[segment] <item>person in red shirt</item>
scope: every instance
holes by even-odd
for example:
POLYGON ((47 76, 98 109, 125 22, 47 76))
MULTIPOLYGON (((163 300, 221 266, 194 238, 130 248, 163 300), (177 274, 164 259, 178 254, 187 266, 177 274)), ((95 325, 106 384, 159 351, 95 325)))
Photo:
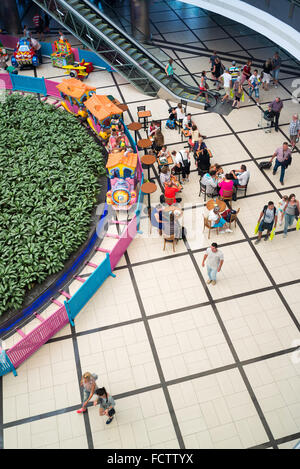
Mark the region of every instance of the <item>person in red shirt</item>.
POLYGON ((250 60, 248 60, 246 65, 244 67, 242 71, 241 82, 241 86, 246 80, 248 81, 251 75, 251 69, 252 61, 250 60))
POLYGON ((165 184, 165 199, 167 204, 170 205, 174 204, 181 201, 183 199, 176 199, 175 196, 176 193, 180 191, 179 190, 176 186, 173 185, 172 181, 170 181, 165 184))

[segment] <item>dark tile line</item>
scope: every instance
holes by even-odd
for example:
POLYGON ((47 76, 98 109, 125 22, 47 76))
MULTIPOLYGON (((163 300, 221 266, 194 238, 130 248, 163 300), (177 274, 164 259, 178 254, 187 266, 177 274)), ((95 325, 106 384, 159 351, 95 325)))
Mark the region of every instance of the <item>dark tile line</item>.
MULTIPOLYGON (((71 326, 71 333, 73 348, 76 367, 78 383, 80 389, 80 393, 82 401, 83 403, 83 389, 80 385, 80 382, 83 374, 82 371, 81 363, 78 345, 76 334, 75 326, 71 326)), ((94 449, 93 439, 91 429, 89 417, 88 412, 84 412, 83 414, 86 436, 88 445, 88 449, 94 449)))
MULTIPOLYGON (((279 438, 278 437, 275 441, 277 445, 277 446, 282 444, 288 442, 299 439, 300 437, 300 432, 297 433, 288 435, 288 436, 283 437, 279 438)), ((268 442, 248 448, 249 449, 266 449, 272 447, 272 445, 268 442)))
POLYGON ((205 281, 201 271, 197 262, 192 252, 186 239, 184 240, 186 246, 190 255, 190 258, 193 264, 199 279, 204 289, 212 308, 217 321, 225 339, 228 347, 231 353, 235 363, 249 395, 258 415, 271 444, 275 446, 274 438, 271 430, 266 419, 259 403, 253 390, 249 380, 242 366, 238 355, 236 351, 230 336, 223 321, 219 311, 215 302, 205 281))
MULTIPOLYGON (((278 287, 270 272, 256 249, 255 248, 245 229, 243 227, 240 221, 238 219, 238 225, 242 232, 244 236, 247 240, 250 247, 260 264, 272 285, 273 285, 277 293, 297 328, 300 332, 300 325, 296 317, 287 303, 287 302, 278 287)), ((232 132, 240 142, 246 151, 257 166, 259 165, 249 150, 232 128, 223 116, 221 116, 228 126, 232 132)), ((264 172, 263 174, 279 197, 281 198, 281 194, 279 189, 277 189, 274 183, 270 179, 264 172)))
POLYGON ((138 302, 142 318, 153 357, 166 402, 168 407, 169 412, 173 425, 174 429, 179 445, 180 449, 185 449, 185 445, 184 442, 173 405, 166 383, 164 375, 158 354, 156 347, 148 321, 142 300, 135 277, 127 252, 126 251, 125 255, 127 262, 132 284, 134 289, 137 301, 138 302))

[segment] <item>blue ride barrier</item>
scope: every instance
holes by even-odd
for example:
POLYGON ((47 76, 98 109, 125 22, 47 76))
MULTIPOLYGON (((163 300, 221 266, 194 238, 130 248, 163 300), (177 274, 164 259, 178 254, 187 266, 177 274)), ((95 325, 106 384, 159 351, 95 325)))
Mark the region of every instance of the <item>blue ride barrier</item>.
POLYGON ((73 296, 69 300, 64 302, 65 307, 71 324, 74 325, 74 319, 77 315, 91 298, 98 290, 100 287, 109 276, 115 277, 115 274, 112 273, 110 261, 108 252, 106 256, 102 262, 95 270, 86 280, 73 296))
POLYGON ((10 372, 13 372, 14 376, 17 376, 17 373, 9 358, 4 350, 3 349, 0 353, 0 376, 2 376, 10 372))
POLYGON ((32 92, 42 94, 47 97, 47 91, 45 83, 44 78, 32 77, 22 75, 18 75, 10 74, 12 85, 14 91, 16 90, 28 92, 32 92))

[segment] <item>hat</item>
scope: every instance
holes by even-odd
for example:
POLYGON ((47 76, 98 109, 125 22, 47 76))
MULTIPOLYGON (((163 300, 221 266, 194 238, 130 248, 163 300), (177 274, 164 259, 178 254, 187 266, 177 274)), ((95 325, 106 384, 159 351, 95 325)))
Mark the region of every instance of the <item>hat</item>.
POLYGON ((236 61, 232 61, 232 65, 236 65, 236 61))

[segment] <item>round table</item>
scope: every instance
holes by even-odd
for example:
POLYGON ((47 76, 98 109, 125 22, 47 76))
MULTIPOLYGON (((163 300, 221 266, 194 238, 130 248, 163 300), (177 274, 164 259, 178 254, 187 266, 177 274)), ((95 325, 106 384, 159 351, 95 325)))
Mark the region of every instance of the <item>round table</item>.
POLYGON ((147 166, 148 174, 148 179, 150 179, 150 166, 151 166, 156 162, 156 158, 155 155, 151 154, 145 154, 140 158, 142 165, 143 165, 147 166))
POLYGON ((128 124, 127 128, 130 130, 135 132, 135 140, 137 143, 137 132, 142 129, 142 124, 138 122, 133 122, 129 124, 128 124))
POLYGON ((211 199, 207 201, 206 206, 206 207, 208 210, 212 210, 215 206, 218 206, 220 210, 221 213, 225 211, 227 207, 225 202, 219 199, 213 200, 215 199, 211 199))
POLYGON ((149 181, 144 183, 143 183, 141 187, 141 190, 143 193, 148 195, 148 215, 150 212, 150 219, 151 217, 151 209, 150 198, 150 194, 154 193, 157 189, 157 187, 155 183, 149 181))
POLYGON ((147 153, 147 148, 150 148, 152 145, 152 141, 150 139, 146 138, 147 139, 141 139, 137 142, 137 146, 142 149, 144 149, 146 155, 147 153))

